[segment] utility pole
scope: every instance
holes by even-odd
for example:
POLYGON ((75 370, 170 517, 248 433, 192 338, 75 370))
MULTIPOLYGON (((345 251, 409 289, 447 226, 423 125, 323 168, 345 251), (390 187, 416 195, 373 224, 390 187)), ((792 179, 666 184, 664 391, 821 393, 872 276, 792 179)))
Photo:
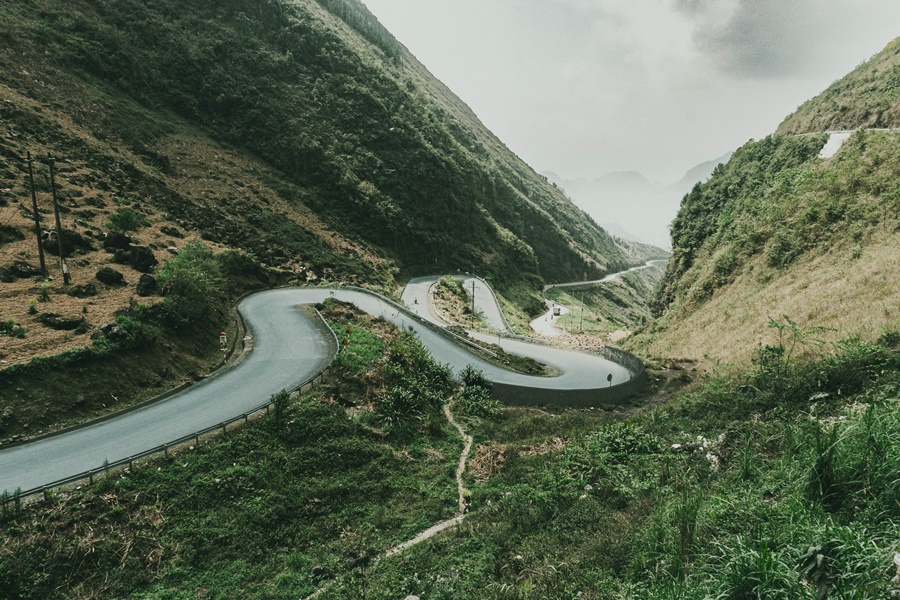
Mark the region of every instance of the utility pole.
POLYGON ((34 223, 39 255, 41 274, 43 278, 47 278, 47 272, 41 238, 40 217, 38 211, 33 171, 33 162, 30 151, 27 154, 27 158, 33 213, 34 223))
POLYGON ((56 192, 55 179, 55 160, 52 156, 48 156, 48 161, 50 170, 51 184, 51 193, 53 201, 57 236, 64 283, 66 285, 70 284, 70 279, 67 267, 62 234, 62 229, 59 212, 56 192))
POLYGON ((580 330, 583 334, 583 329, 584 307, 584 290, 582 290, 581 305, 580 329, 580 330))

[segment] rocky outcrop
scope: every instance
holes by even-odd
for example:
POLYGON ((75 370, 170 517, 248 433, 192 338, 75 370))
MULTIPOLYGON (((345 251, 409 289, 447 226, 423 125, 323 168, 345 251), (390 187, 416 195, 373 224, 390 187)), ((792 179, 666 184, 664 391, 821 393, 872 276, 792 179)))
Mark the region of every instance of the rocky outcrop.
MULTIPOLYGON (((63 252, 66 257, 70 256, 80 251, 95 251, 94 246, 86 239, 76 232, 71 230, 63 230, 62 235, 62 242, 63 252)), ((42 245, 47 252, 55 256, 59 256, 60 252, 60 245, 57 239, 57 231, 45 232, 42 238, 42 245)))
POLYGON ((147 246, 135 246, 128 250, 116 250, 114 260, 120 264, 126 264, 143 273, 149 273, 159 263, 152 251, 147 246))
POLYGON ((104 249, 113 251, 118 250, 130 250, 132 241, 128 236, 121 232, 111 231, 105 235, 103 242, 104 249))
POLYGON ((152 295, 158 290, 158 284, 155 278, 148 274, 142 274, 136 287, 137 295, 144 297, 152 295))
MULTIPOLYGON (((98 292, 96 286, 92 283, 88 283, 86 284, 78 284, 69 288, 66 293, 70 296, 78 298, 85 298, 97 295, 98 292)), ((98 274, 98 280, 99 278, 99 272, 98 274)))
POLYGON ((78 328, 82 323, 84 319, 80 316, 76 317, 69 317, 53 313, 44 313, 40 315, 39 320, 45 325, 53 329, 62 330, 73 330, 78 328))
POLYGON ((122 273, 110 267, 102 267, 96 274, 96 279, 108 285, 116 285, 122 283, 124 277, 122 273))

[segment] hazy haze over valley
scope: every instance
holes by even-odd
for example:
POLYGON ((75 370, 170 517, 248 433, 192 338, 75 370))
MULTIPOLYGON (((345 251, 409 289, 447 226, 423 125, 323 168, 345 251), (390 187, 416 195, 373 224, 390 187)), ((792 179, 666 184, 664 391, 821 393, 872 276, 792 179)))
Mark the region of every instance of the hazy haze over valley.
MULTIPOLYGON (((787 0, 654 0, 642 3, 617 0, 554 0, 550 1, 464 0, 450 3, 433 0, 365 0, 368 7, 429 69, 470 105, 487 126, 538 171, 551 171, 564 180, 592 180, 613 172, 638 171, 652 181, 674 182, 692 167, 730 152, 751 138, 759 139, 772 132, 783 117, 893 39, 900 17, 900 4, 892 0, 787 0)), ((620 222, 619 217, 603 218, 593 213, 598 222, 620 222)), ((567 190, 583 207, 587 204, 573 191, 567 190)), ((654 213, 655 205, 648 202, 644 211, 654 213)))

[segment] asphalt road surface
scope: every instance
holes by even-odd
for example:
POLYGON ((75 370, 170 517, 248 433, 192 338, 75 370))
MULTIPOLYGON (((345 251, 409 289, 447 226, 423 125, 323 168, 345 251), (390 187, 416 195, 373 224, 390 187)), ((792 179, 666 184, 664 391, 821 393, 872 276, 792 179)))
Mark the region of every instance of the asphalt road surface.
POLYGON ((489 380, 540 389, 581 389, 608 386, 606 375, 613 374, 613 384, 626 382, 632 376, 625 368, 597 356, 505 339, 502 346, 510 352, 529 356, 559 369, 560 377, 542 378, 518 374, 493 365, 477 357, 407 314, 395 305, 376 296, 353 290, 296 288, 265 291, 246 297, 238 307, 254 340, 254 350, 238 365, 224 369, 213 376, 162 401, 106 421, 33 442, 0 450, 0 491, 29 490, 141 453, 240 415, 261 405, 273 394, 283 389, 294 389, 330 362, 333 341, 321 325, 301 312, 297 305, 320 302, 330 296, 355 304, 364 311, 391 321, 401 328, 414 330, 437 361, 448 365, 457 372, 469 364, 481 369, 489 380))

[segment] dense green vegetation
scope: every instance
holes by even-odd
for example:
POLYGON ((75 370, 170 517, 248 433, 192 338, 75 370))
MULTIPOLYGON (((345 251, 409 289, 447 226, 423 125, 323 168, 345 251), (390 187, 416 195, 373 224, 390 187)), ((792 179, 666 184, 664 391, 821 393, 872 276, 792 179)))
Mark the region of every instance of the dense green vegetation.
POLYGON ((900 39, 890 42, 882 51, 860 65, 849 74, 835 82, 817 97, 806 102, 782 122, 778 129, 781 134, 815 132, 864 128, 900 128, 900 39))
POLYGON ((476 443, 467 480, 474 509, 460 529, 376 562, 385 549, 452 515, 457 499, 453 476, 460 440, 432 414, 449 393, 445 369, 430 361, 418 341, 338 302, 327 302, 322 314, 348 343, 345 356, 322 388, 292 404, 283 399, 274 416, 150 466, 113 476, 82 492, 55 495, 28 509, 10 500, 1 513, 0 588, 17 598, 40 598, 64 588, 70 595, 153 598, 221 597, 296 598, 332 582, 321 597, 395 598, 409 593, 436 598, 655 598, 814 598, 819 584, 828 598, 881 598, 890 589, 900 503, 895 466, 900 457, 900 334, 885 335, 877 344, 850 340, 820 349, 818 358, 801 358, 803 346, 816 346, 817 330, 804 329, 788 318, 771 322, 778 341, 758 348, 747 372, 716 372, 678 399, 623 421, 604 411, 513 409, 498 410, 486 397, 484 376, 472 368, 461 374, 466 389, 454 405, 466 414, 476 443))
MULTIPOLYGON (((55 102, 60 90, 66 90, 67 112, 101 138, 119 140, 143 158, 151 173, 177 174, 173 160, 161 153, 159 140, 179 132, 180 123, 195 124, 235 147, 262 158, 276 169, 270 184, 290 206, 310 206, 335 229, 371 244, 409 271, 473 269, 494 275, 500 287, 516 288, 524 282, 533 289, 541 277, 569 279, 596 275, 634 263, 642 251, 621 247, 556 190, 513 155, 481 125, 469 109, 438 82, 384 30, 360 2, 347 0, 203 1, 185 5, 172 0, 26 3, 0 3, 0 52, 27 66, 31 74, 0 67, 0 81, 45 102, 55 102), (36 82, 40 77, 56 83, 52 95, 36 82)), ((269 207, 241 207, 263 240, 205 218, 202 228, 209 239, 252 247, 269 237, 290 252, 322 253, 295 222, 269 207), (291 248, 290 239, 302 240, 301 247, 291 248)), ((364 277, 351 263, 329 266, 364 277)), ((314 260, 338 260, 326 254, 314 260)))
POLYGON ((110 476, 86 491, 53 496, 27 511, 11 501, 3 506, 0 545, 0 596, 7 598, 38 598, 87 596, 161 598, 195 597, 201 588, 211 598, 294 598, 312 593, 323 582, 340 573, 366 565, 386 548, 455 513, 457 492, 453 475, 461 447, 455 429, 433 423, 425 436, 418 426, 395 427, 393 414, 379 406, 397 390, 413 387, 430 403, 446 396, 448 385, 441 368, 429 360, 416 340, 362 317, 339 307, 325 308, 338 333, 366 330, 365 337, 381 340, 383 352, 362 351, 332 374, 321 388, 291 404, 286 394, 277 395, 275 415, 250 424, 237 432, 129 472, 110 476), (389 388, 375 404, 379 414, 369 412, 354 421, 337 402, 365 405, 359 379, 387 381, 389 388), (374 425, 388 428, 387 435, 374 425))
POLYGON ((474 513, 460 530, 339 581, 323 597, 392 598, 410 593, 430 598, 769 598, 882 598, 891 592, 900 501, 895 472, 900 443, 900 376, 896 335, 879 345, 849 340, 806 362, 789 357, 794 335, 786 335, 782 344, 759 348, 757 364, 745 374, 716 374, 677 401, 631 421, 613 424, 575 438, 562 452, 509 454, 502 472, 482 485, 472 485, 474 513))
POLYGON ((900 155, 896 153, 897 139, 894 134, 878 132, 859 132, 846 142, 837 156, 826 162, 816 157, 825 141, 825 135, 800 137, 776 136, 749 142, 735 153, 727 165, 720 165, 708 182, 697 185, 683 200, 681 209, 672 226, 673 253, 654 307, 659 315, 677 299, 682 303, 700 303, 710 298, 716 289, 732 282, 754 255, 763 255, 767 269, 782 270, 803 254, 846 245, 848 255, 857 258, 875 228, 882 227, 891 230, 897 226, 900 209, 900 155))

